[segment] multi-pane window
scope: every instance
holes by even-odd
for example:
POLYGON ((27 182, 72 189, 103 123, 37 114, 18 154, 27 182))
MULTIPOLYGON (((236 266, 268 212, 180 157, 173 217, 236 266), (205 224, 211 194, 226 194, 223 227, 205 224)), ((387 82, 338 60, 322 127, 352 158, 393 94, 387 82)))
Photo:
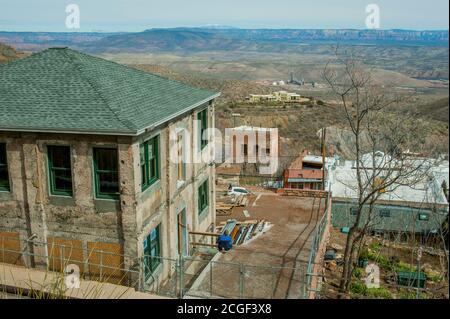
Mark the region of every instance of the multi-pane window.
POLYGON ((94 167, 95 189, 97 198, 118 199, 119 197, 119 189, 118 166, 118 156, 117 149, 107 148, 94 148, 94 167))
POLYGON ((4 143, 0 143, 0 191, 10 191, 8 168, 6 150, 6 144, 4 143))
POLYGON ((208 206, 208 180, 207 180, 203 183, 202 183, 198 190, 198 213, 201 214, 208 206))
POLYGON ((207 109, 205 109, 197 114, 197 118, 199 122, 199 128, 200 126, 199 133, 199 142, 200 150, 203 150, 208 144, 208 138, 206 132, 208 128, 208 116, 207 109))
POLYGON ((140 145, 140 154, 141 176, 141 180, 142 190, 144 190, 154 183, 159 179, 159 135, 158 135, 140 145))
POLYGON ((353 217, 354 216, 358 215, 358 209, 357 207, 354 207, 350 208, 350 213, 353 217))
POLYGON ((50 193, 53 195, 60 195, 71 196, 73 195, 71 161, 70 150, 70 146, 48 146, 48 161, 49 171, 50 193))
POLYGON ((184 181, 186 178, 186 166, 184 152, 184 141, 183 134, 179 133, 177 137, 177 160, 178 158, 177 167, 177 180, 180 181, 184 181))
POLYGON ((380 209, 379 215, 380 213, 380 217, 386 217, 384 218, 391 217, 391 215, 390 210, 386 209, 382 209, 381 211, 380 209))
POLYGON ((146 281, 161 263, 161 254, 160 225, 159 225, 153 229, 144 241, 144 255, 145 273, 146 281))

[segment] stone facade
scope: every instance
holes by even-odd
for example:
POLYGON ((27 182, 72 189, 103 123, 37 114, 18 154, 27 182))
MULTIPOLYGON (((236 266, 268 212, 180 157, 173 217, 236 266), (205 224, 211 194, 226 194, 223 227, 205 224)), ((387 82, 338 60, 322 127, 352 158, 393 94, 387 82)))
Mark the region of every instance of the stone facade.
MULTIPOLYGON (((10 192, 0 192, 0 233, 20 233, 22 249, 26 239, 35 234, 35 241, 47 242, 49 238, 60 238, 81 241, 84 249, 88 249, 88 243, 108 243, 120 245, 121 253, 126 256, 123 261, 126 267, 135 267, 136 259, 144 255, 143 242, 154 227, 161 224, 161 257, 177 258, 178 254, 177 240, 178 230, 177 214, 185 208, 187 227, 190 231, 204 232, 212 229, 215 222, 215 178, 214 165, 207 163, 193 164, 195 156, 200 155, 197 146, 198 130, 196 126, 197 113, 207 106, 209 127, 214 127, 214 106, 211 102, 138 136, 125 136, 37 133, 0 131, 0 143, 6 143, 10 188, 10 192), (115 147, 118 151, 120 200, 95 199, 93 170, 93 147, 100 146, 115 147), (50 194, 47 152, 47 145, 70 145, 72 171, 73 197, 54 196, 50 194), (158 181, 145 190, 141 191, 140 144, 146 140, 160 134, 160 177, 158 181), (169 139, 170 133, 178 128, 183 128, 192 133, 189 142, 190 148, 184 183, 177 180, 177 164, 170 161, 168 152, 177 141, 169 139), (209 180, 209 194, 208 208, 200 215, 198 211, 198 188, 205 180, 209 180)), ((37 257, 32 261, 37 265, 45 265, 46 259, 37 257)), ((208 145, 202 152, 213 152, 212 136, 208 145)), ((42 248, 40 255, 45 257, 47 252, 42 248)), ((162 269, 165 274, 169 269, 162 269)))

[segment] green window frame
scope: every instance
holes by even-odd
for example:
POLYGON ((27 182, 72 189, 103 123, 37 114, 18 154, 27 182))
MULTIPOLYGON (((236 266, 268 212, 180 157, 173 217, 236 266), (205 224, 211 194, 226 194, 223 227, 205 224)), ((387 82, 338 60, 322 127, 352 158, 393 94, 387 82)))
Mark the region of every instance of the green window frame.
POLYGON ((419 213, 418 216, 419 221, 429 221, 430 217, 429 213, 419 213))
POLYGON ((202 183, 198 189, 198 213, 199 215, 207 208, 209 203, 208 190, 209 179, 208 179, 202 183))
POLYGON ((350 213, 352 216, 356 216, 358 213, 358 208, 356 207, 351 207, 350 209, 350 213))
POLYGON ((157 225, 144 240, 144 262, 145 276, 145 280, 148 280, 158 267, 161 263, 161 224, 157 225))
POLYGON ((159 169, 160 155, 159 144, 160 136, 158 135, 141 144, 140 147, 140 154, 141 176, 141 187, 142 191, 146 190, 146 189, 159 180, 160 176, 160 167, 159 169))
POLYGON ((8 165, 6 149, 6 143, 0 143, 0 191, 10 192, 10 185, 9 176, 8 165))
POLYGON ((117 200, 120 196, 119 189, 118 166, 118 154, 116 148, 94 148, 93 151, 94 176, 95 184, 95 192, 96 198, 105 199, 112 199, 117 200))
POLYGON ((203 136, 204 132, 208 129, 208 109, 204 109, 204 110, 197 113, 197 119, 199 122, 199 143, 200 151, 202 151, 208 144, 208 139, 204 139, 203 136))
POLYGON ((386 209, 381 209, 379 212, 380 217, 386 218, 391 217, 391 213, 390 210, 386 209))
POLYGON ((53 195, 68 196, 73 197, 72 167, 71 169, 71 151, 70 146, 47 146, 48 167, 50 190, 50 194, 53 195))

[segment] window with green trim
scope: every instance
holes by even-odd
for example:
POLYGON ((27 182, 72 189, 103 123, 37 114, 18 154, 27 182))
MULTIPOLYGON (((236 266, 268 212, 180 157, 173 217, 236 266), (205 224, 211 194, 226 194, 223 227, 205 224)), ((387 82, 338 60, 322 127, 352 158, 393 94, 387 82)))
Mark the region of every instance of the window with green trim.
POLYGON ((71 163, 70 146, 47 146, 48 156, 49 175, 50 189, 50 193, 53 195, 73 196, 72 177, 71 163))
POLYGON ((208 128, 208 109, 206 109, 202 111, 197 113, 197 119, 199 122, 199 142, 200 150, 203 150, 208 144, 208 138, 206 135, 206 131, 208 128))
POLYGON ((117 149, 107 148, 93 148, 94 158, 94 168, 95 188, 96 198, 113 199, 119 199, 119 189, 118 166, 118 156, 117 149))
POLYGON ((208 206, 208 180, 207 180, 203 183, 202 183, 198 190, 198 214, 200 215, 208 206))
POLYGON ((153 184, 160 178, 159 171, 159 135, 158 135, 140 145, 140 154, 141 176, 141 187, 143 191, 153 184))
POLYGON ((144 240, 143 247, 144 245, 144 256, 145 280, 149 279, 151 275, 157 268, 161 263, 161 234, 160 230, 161 226, 160 224, 153 229, 150 233, 144 240))
POLYGON ((386 217, 384 218, 391 217, 391 213, 390 210, 386 209, 381 209, 379 212, 380 217, 386 217))
POLYGON ((358 208, 356 207, 351 207, 350 209, 350 213, 353 217, 354 216, 358 215, 358 208))
POLYGON ((419 213, 419 221, 429 221, 429 214, 427 213, 419 213))
POLYGON ((7 158, 6 149, 6 144, 4 143, 0 143, 0 191, 10 191, 10 186, 8 168, 7 158))

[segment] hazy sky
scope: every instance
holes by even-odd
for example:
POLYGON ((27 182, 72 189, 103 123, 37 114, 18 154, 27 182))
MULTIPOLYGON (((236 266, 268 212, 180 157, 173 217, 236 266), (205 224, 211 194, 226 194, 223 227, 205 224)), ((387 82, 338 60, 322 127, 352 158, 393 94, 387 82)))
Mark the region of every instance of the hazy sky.
POLYGON ((246 28, 353 28, 364 29, 366 17, 365 9, 368 4, 375 3, 379 5, 381 12, 381 29, 393 28, 426 30, 441 29, 449 30, 449 0, 219 0, 73 0, 0 0, 0 31, 141 31, 145 29, 157 27, 200 26, 214 24, 246 28), (65 27, 66 14, 65 7, 72 2, 80 7, 80 30, 70 30, 65 27))

